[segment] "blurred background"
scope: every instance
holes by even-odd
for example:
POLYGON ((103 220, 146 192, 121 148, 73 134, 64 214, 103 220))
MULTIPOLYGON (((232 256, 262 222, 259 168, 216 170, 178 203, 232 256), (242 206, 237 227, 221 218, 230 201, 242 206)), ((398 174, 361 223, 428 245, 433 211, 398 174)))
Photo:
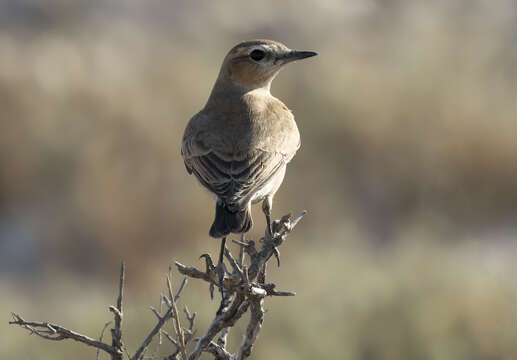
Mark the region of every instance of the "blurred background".
MULTIPOLYGON (((302 147, 290 165, 273 210, 275 217, 305 209, 309 212, 282 248, 282 269, 271 268, 270 278, 282 290, 297 291, 297 297, 266 299, 266 320, 252 358, 256 359, 517 359, 517 243, 517 4, 513 1, 454 0, 416 1, 405 0, 285 1, 122 1, 4 0, 0 2, 0 309, 0 359, 93 359, 96 352, 72 342, 47 342, 7 325, 12 310, 31 320, 50 320, 97 338, 110 316, 106 307, 115 301, 119 262, 127 261, 127 287, 125 323, 129 351, 133 352, 155 322, 148 306, 157 306, 168 265, 175 260, 199 266, 198 254, 217 251, 220 243, 207 236, 214 212, 212 199, 185 171, 180 154, 180 140, 188 119, 204 105, 226 52, 239 41, 256 38, 276 39, 295 49, 318 51, 318 57, 287 67, 274 82, 272 92, 293 110, 302 136, 302 147)), ((204 330, 218 303, 209 301, 206 285, 190 281, 181 300, 198 313, 198 334, 204 330)), ((250 238, 263 234, 264 220, 259 207, 254 211, 255 225, 250 238)), ((235 345, 244 326, 240 324, 231 336, 235 345)))

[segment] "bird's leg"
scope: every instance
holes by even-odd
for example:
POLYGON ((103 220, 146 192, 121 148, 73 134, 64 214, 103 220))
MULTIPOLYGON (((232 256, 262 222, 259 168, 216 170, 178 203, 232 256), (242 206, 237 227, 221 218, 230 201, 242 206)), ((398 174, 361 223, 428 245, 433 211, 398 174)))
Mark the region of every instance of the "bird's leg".
MULTIPOLYGON (((267 224, 267 230, 271 239, 272 239, 274 235, 272 227, 271 219, 272 197, 268 196, 263 200, 262 205, 262 209, 265 215, 267 224)), ((279 250, 275 247, 273 249, 273 253, 276 257, 278 266, 280 266, 280 254, 279 250)))
MULTIPOLYGON (((240 246, 239 257, 239 265, 242 267, 244 263, 245 257, 244 246, 240 246)), ((245 244, 246 242, 245 237, 245 233, 241 233, 241 243, 245 244)))
POLYGON ((223 284, 225 274, 223 262, 224 260, 224 256, 226 240, 226 237, 223 237, 221 243, 219 258, 218 265, 219 285, 219 289, 223 297, 223 293, 224 287, 223 288, 224 282, 223 284))
POLYGON ((217 312, 219 314, 223 309, 225 305, 224 283, 225 268, 223 263, 224 259, 225 248, 226 242, 226 237, 223 237, 221 243, 219 258, 218 264, 217 266, 219 278, 219 290, 221 294, 221 303, 219 308, 217 312))
POLYGON ((267 229, 269 233, 270 237, 273 237, 273 233, 271 223, 271 217, 272 199, 270 196, 266 196, 262 203, 262 209, 265 215, 267 224, 267 229))
MULTIPOLYGON (((226 237, 223 237, 221 243, 219 258, 219 260, 218 265, 222 265, 224 258, 225 247, 226 241, 226 237)), ((224 272, 221 273, 224 275, 224 272)))

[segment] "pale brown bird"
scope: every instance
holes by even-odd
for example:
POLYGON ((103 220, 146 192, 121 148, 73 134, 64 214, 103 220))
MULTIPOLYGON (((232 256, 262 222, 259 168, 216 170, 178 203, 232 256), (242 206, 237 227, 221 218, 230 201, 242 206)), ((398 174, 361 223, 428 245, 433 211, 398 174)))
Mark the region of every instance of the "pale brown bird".
POLYGON ((254 40, 240 43, 230 50, 224 60, 218 77, 207 103, 201 111, 191 118, 184 132, 181 151, 188 172, 195 175, 202 185, 216 196, 215 219, 210 229, 210 236, 222 239, 219 262, 221 264, 225 246, 226 236, 231 233, 244 233, 249 231, 252 225, 250 210, 251 204, 262 201, 262 208, 266 217, 268 228, 271 234, 271 209, 274 194, 282 183, 287 165, 300 146, 300 136, 292 113, 284 104, 270 93, 271 82, 285 64, 317 55, 316 52, 291 50, 281 43, 269 40, 254 40))

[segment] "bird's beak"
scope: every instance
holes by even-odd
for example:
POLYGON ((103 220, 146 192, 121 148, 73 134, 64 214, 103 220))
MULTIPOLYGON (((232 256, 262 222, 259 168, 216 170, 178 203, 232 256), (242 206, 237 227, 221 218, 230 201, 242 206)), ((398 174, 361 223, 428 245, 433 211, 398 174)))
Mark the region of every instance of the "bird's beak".
POLYGON ((312 51, 302 51, 292 50, 282 55, 281 60, 285 63, 286 63, 307 58, 312 57, 317 55, 317 53, 312 51))

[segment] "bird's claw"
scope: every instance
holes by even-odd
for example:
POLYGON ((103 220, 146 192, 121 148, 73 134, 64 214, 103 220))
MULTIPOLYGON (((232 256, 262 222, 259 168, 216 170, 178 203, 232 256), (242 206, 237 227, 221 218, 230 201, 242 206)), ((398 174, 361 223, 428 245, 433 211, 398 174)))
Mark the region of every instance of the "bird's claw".
POLYGON ((200 259, 204 259, 205 260, 206 268, 206 272, 207 274, 211 272, 212 271, 216 270, 216 267, 215 267, 211 258, 210 254, 206 253, 205 253, 200 256, 200 259))
POLYGON ((221 294, 221 302, 217 312, 218 315, 221 314, 225 307, 227 306, 229 298, 227 293, 224 290, 224 278, 227 271, 225 266, 222 262, 217 265, 216 270, 216 271, 218 275, 218 287, 221 294))
MULTIPOLYGON (((206 253, 200 256, 200 259, 204 259, 205 261, 206 269, 206 273, 209 277, 214 276, 210 274, 217 274, 219 283, 218 287, 222 293, 223 289, 222 286, 224 278, 224 264, 219 264, 215 266, 211 257, 210 254, 206 253), (223 277, 221 280, 221 268, 223 277)), ((211 283, 209 287, 210 297, 212 301, 214 297, 214 291, 215 287, 213 283, 211 283)))
POLYGON ((280 252, 276 246, 274 247, 273 248, 273 253, 277 261, 277 264, 279 268, 280 266, 280 252))

